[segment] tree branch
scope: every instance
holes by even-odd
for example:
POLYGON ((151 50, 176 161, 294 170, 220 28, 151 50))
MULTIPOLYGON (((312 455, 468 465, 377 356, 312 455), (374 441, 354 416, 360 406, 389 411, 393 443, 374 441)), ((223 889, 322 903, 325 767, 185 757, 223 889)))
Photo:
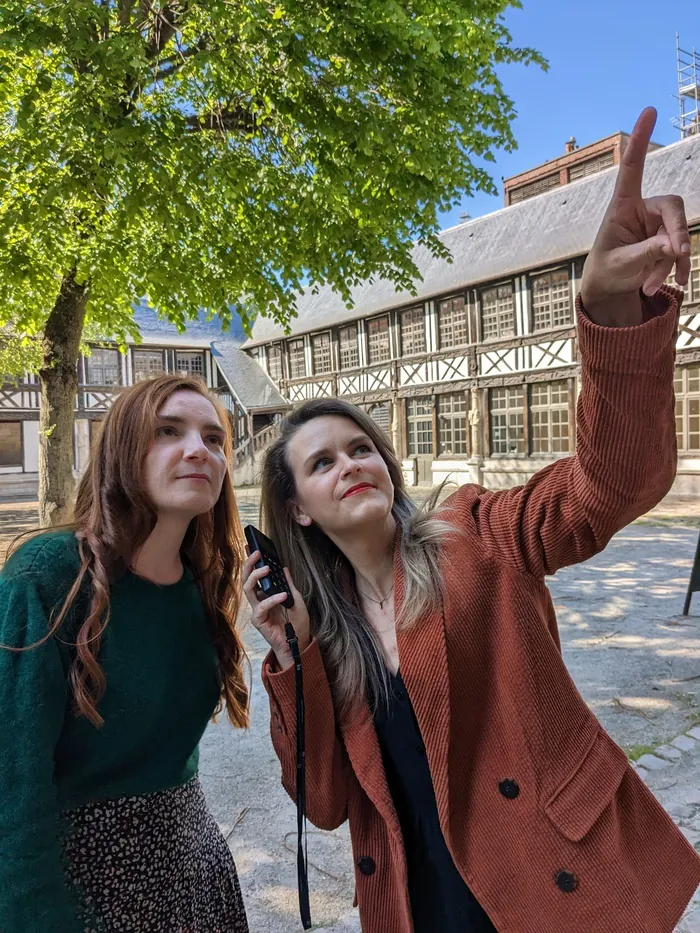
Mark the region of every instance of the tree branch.
POLYGON ((183 16, 186 12, 187 6, 186 0, 172 0, 160 10, 156 10, 149 4, 150 10, 156 16, 152 27, 152 31, 147 51, 149 58, 154 58, 159 55, 178 31, 183 16))
POLYGON ((255 133, 257 129, 257 121, 255 115, 241 107, 214 112, 204 116, 196 115, 186 118, 185 123, 190 132, 214 131, 226 132, 231 131, 243 131, 249 133, 255 133))
POLYGON ((192 58, 205 48, 206 45, 205 40, 200 40, 197 44, 178 53, 162 60, 158 65, 158 69, 154 77, 154 82, 162 80, 176 73, 192 58))
POLYGON ((128 27, 131 21, 135 0, 119 0, 118 5, 118 21, 121 29, 128 27))
POLYGON ((101 37, 102 41, 108 41, 110 34, 110 23, 109 0, 101 0, 100 5, 105 17, 101 37))

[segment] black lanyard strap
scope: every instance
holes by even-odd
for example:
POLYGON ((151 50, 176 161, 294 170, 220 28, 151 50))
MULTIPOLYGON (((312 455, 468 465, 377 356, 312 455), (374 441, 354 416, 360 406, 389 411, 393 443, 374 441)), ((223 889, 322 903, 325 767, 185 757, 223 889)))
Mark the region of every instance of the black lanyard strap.
POLYGON ((300 913, 304 931, 311 928, 308 876, 308 840, 306 824, 306 772, 305 749, 305 711, 303 691, 302 663, 297 636, 285 609, 285 635, 293 658, 295 669, 296 701, 296 737, 297 741, 296 760, 297 853, 298 892, 300 913))

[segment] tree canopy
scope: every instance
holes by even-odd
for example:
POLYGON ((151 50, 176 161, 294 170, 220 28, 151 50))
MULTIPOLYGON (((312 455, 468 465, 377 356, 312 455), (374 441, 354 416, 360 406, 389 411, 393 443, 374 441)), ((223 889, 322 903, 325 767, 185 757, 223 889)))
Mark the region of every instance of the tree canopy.
POLYGON ((498 147, 512 148, 513 105, 501 86, 497 68, 507 62, 543 62, 533 50, 515 48, 501 17, 509 0, 58 0, 53 3, 4 1, 0 15, 0 325, 11 324, 17 333, 41 333, 67 278, 86 289, 85 323, 121 338, 134 329, 131 304, 143 297, 180 327, 202 307, 226 319, 234 302, 245 316, 262 311, 284 322, 294 310, 294 294, 306 283, 329 283, 346 297, 353 282, 377 274, 409 288, 416 273, 409 254, 415 240, 444 255, 438 232, 438 214, 476 189, 494 189, 481 164, 498 147))

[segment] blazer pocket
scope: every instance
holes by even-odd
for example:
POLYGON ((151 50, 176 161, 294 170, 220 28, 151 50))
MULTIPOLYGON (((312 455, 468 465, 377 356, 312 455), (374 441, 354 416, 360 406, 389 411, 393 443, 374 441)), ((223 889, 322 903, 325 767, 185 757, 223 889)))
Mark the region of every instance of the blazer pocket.
POLYGON ((545 805, 545 813, 559 832, 572 842, 580 842, 593 827, 608 805, 612 802, 626 772, 630 766, 625 754, 602 730, 597 733, 593 742, 583 757, 545 805))

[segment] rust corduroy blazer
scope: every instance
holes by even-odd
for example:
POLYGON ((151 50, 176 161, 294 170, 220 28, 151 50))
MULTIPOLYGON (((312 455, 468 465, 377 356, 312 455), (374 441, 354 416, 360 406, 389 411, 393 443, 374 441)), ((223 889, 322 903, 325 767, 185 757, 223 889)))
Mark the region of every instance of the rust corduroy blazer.
MULTIPOLYGON (((465 485, 445 502, 445 514, 462 532, 447 539, 443 552, 444 600, 409 630, 398 633, 400 665, 426 747, 444 836, 458 869, 500 933, 671 933, 700 881, 700 859, 606 733, 580 695, 562 660, 555 616, 544 576, 600 552, 614 533, 658 502, 672 485, 676 463, 673 386, 674 353, 680 294, 665 288, 647 306, 647 321, 636 328, 605 328, 594 325, 577 304, 582 375, 575 456, 556 461, 522 487, 498 492, 465 485)), ((320 828, 332 829, 349 819, 356 870, 356 888, 363 933, 412 933, 402 833, 388 788, 372 716, 365 702, 357 713, 338 721, 317 641, 312 641, 303 656, 307 730, 307 796, 309 819, 320 828)), ((295 796, 295 695, 293 667, 280 673, 269 655, 262 674, 271 702, 271 736, 282 767, 283 784, 295 796)), ((395 602, 403 603, 403 572, 396 548, 395 602)))

